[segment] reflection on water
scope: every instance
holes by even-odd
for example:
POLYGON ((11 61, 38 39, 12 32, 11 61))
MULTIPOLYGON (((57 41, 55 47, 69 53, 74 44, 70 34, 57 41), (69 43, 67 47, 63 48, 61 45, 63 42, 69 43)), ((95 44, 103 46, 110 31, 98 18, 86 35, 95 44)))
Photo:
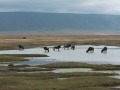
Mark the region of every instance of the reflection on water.
POLYGON ((100 71, 94 71, 93 69, 89 68, 63 68, 61 69, 57 69, 50 71, 40 71, 26 72, 17 72, 20 73, 45 73, 49 72, 58 73, 66 73, 79 72, 89 72, 102 73, 116 74, 117 74, 119 75, 109 76, 110 77, 120 79, 120 71, 118 70, 114 70, 100 71))
POLYGON ((14 64, 17 65, 27 65, 34 66, 39 65, 43 65, 47 64, 61 62, 59 61, 46 59, 31 59, 33 60, 21 62, 17 63, 14 64))
POLYGON ((118 88, 120 88, 120 86, 115 86, 110 88, 117 88, 116 90, 120 90, 118 88))
POLYGON ((120 71, 118 70, 114 70, 100 71, 94 71, 93 69, 89 68, 63 68, 61 69, 57 69, 52 71, 52 72, 57 73, 65 73, 78 72, 89 72, 102 73, 108 73, 113 74, 117 74, 119 75, 109 76, 110 77, 120 79, 120 71))
MULTIPOLYGON (((41 65, 53 63, 62 62, 82 62, 92 64, 118 64, 119 66, 120 62, 120 47, 112 46, 108 46, 107 45, 108 49, 107 53, 101 53, 101 49, 105 46, 98 46, 87 45, 83 45, 79 46, 76 46, 75 50, 71 50, 71 49, 68 50, 60 49, 59 53, 58 51, 53 51, 53 49, 51 45, 50 48, 51 46, 50 51, 51 52, 47 53, 43 50, 44 49, 40 47, 36 48, 26 49, 24 51, 14 50, 6 50, 0 51, 0 54, 46 54, 51 57, 48 57, 30 58, 29 57, 30 61, 26 61, 18 63, 15 63, 15 65, 30 65, 32 66, 41 65), (91 46, 95 48, 94 53, 86 53, 86 50, 91 46)), ((115 70, 109 71, 111 70, 107 71, 94 71, 90 68, 72 68, 66 69, 66 68, 64 69, 57 69, 52 71, 52 72, 56 73, 61 73, 78 72, 89 72, 106 73, 118 73, 118 75, 112 76, 109 77, 120 79, 120 71, 115 70)), ((51 72, 51 71, 36 71, 34 72, 17 72, 20 73, 36 73, 47 72, 51 72)), ((1 65, 6 65, 4 66, 9 65, 4 63, 5 64, 0 64, 1 65)), ((63 78, 57 78, 60 79, 65 79, 63 78)))
POLYGON ((89 68, 63 68, 61 69, 57 69, 52 71, 52 72, 57 73, 63 73, 76 72, 91 72, 104 73, 111 73, 109 74, 114 73, 115 73, 120 75, 120 71, 118 70, 113 70, 99 71, 94 71, 93 69, 89 68))
POLYGON ((64 69, 57 69, 52 71, 52 72, 57 73, 64 73, 77 72, 89 72, 93 70, 89 68, 66 68, 64 69))
POLYGON ((32 72, 16 72, 19 74, 27 74, 40 73, 47 73, 52 71, 32 71, 34 72, 30 71, 32 72))
POLYGON ((119 75, 109 76, 110 77, 120 79, 120 73, 119 75))
POLYGON ((8 64, 0 64, 0 66, 8 66, 8 64))
POLYGON ((25 62, 20 62, 20 64, 35 65, 36 63, 36 65, 40 64, 40 65, 52 63, 57 62, 82 62, 92 64, 120 64, 120 59, 119 61, 120 54, 119 56, 120 51, 120 47, 114 46, 107 46, 108 48, 107 53, 101 53, 101 49, 105 46, 98 46, 86 45, 82 45, 80 46, 76 46, 75 50, 73 50, 69 49, 65 50, 61 48, 59 52, 57 50, 55 51, 54 52, 52 46, 50 46, 51 48, 50 47, 50 52, 48 53, 45 52, 43 48, 39 47, 37 48, 25 49, 24 51, 14 50, 8 50, 0 51, 0 54, 46 54, 51 57, 40 57, 36 59, 37 58, 31 58, 31 61, 25 62), (86 51, 90 46, 94 47, 94 53, 86 53, 86 51))
MULTIPOLYGON (((24 54, 24 53, 28 54, 26 53, 36 54, 40 53, 47 54, 49 56, 51 57, 44 57, 34 58, 36 57, 32 58, 28 58, 30 59, 30 61, 17 63, 20 64, 35 65, 41 64, 40 65, 52 63, 61 62, 82 62, 90 64, 113 64, 117 65, 115 64, 120 64, 119 55, 120 51, 120 47, 112 46, 107 46, 108 48, 107 53, 101 53, 101 49, 105 46, 98 46, 86 45, 82 45, 80 46, 76 46, 76 49, 74 50, 69 49, 65 50, 61 48, 59 52, 57 50, 55 51, 54 52, 51 45, 50 52, 48 53, 44 52, 43 48, 37 48, 27 49, 21 52, 17 51, 8 51, 4 52, 5 53, 20 53, 24 54), (95 48, 94 53, 86 53, 86 51, 89 46, 91 46, 95 48)), ((1 52, 0 50, 0 53, 3 53, 3 52, 1 52)))
POLYGON ((56 78, 59 80, 64 80, 68 78, 66 78, 56 78))

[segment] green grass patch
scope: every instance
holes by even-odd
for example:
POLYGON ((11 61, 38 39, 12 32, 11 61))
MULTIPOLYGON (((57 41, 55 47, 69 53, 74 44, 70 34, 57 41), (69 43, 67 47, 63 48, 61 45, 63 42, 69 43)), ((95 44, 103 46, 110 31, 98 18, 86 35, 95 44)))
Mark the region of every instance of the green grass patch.
POLYGON ((3 54, 0 56, 11 56, 24 57, 49 57, 47 55, 43 54, 3 54))
POLYGON ((95 70, 120 70, 120 65, 116 65, 106 64, 97 65, 93 64, 82 63, 78 62, 63 62, 59 63, 54 63, 40 66, 42 67, 49 68, 91 68, 95 70))
MULTIPOLYGON (((45 69, 41 68, 24 68, 26 67, 22 66, 17 67, 19 66, 15 66, 13 67, 9 67, 8 70, 10 71, 23 72, 33 72, 34 73, 36 71, 50 71, 55 69, 49 68, 43 68, 45 69), (20 68, 22 67, 22 69, 20 68)), ((27 65, 27 67, 28 67, 28 66, 27 65)))
POLYGON ((101 75, 103 74, 87 73, 73 73, 65 74, 45 73, 41 73, 37 74, 33 73, 35 74, 14 74, 4 75, 0 75, 1 79, 0 77, 0 89, 3 90, 9 90, 7 89, 14 90, 112 90, 110 89, 108 88, 112 86, 120 85, 120 80, 114 79, 115 78, 111 78, 104 76, 101 75), (62 79, 60 80, 57 78, 65 78, 67 79, 62 79))
POLYGON ((24 61, 29 60, 24 58, 27 57, 49 57, 47 55, 43 54, 1 54, 0 57, 0 62, 11 62, 16 61, 14 62, 19 61, 24 61))

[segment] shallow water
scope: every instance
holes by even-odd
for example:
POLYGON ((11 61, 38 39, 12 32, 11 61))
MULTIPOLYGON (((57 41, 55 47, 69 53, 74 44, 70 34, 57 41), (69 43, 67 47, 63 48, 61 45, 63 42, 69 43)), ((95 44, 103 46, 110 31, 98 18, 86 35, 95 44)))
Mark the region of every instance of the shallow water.
POLYGON ((114 46, 108 46, 107 45, 108 49, 107 53, 101 53, 101 49, 105 46, 98 46, 86 45, 82 45, 80 46, 76 46, 76 49, 74 50, 69 49, 69 50, 67 49, 65 50, 61 48, 60 51, 53 51, 53 46, 50 46, 50 51, 49 53, 44 51, 44 49, 40 47, 28 49, 23 50, 25 51, 13 50, 6 50, 0 51, 0 54, 46 54, 51 57, 44 57, 34 58, 30 58, 30 61, 17 63, 15 64, 19 64, 36 65, 40 65, 52 63, 61 62, 83 62, 91 64, 120 64, 120 47, 114 46), (94 53, 86 53, 86 50, 91 46, 95 48, 94 53))
POLYGON ((118 70, 114 70, 100 71, 94 71, 93 69, 89 68, 63 68, 61 69, 57 69, 50 71, 39 71, 25 72, 16 72, 19 73, 45 73, 49 72, 58 73, 66 73, 79 72, 89 72, 102 73, 116 74, 117 74, 119 75, 109 76, 110 77, 120 79, 120 71, 118 70))
POLYGON ((52 63, 56 63, 60 61, 46 59, 33 59, 29 61, 26 61, 13 64, 16 65, 30 65, 30 66, 43 65, 52 63))
POLYGON ((90 72, 101 73, 105 73, 114 74, 114 73, 119 75, 109 76, 110 77, 120 79, 120 71, 118 70, 113 70, 99 71, 94 71, 93 69, 89 68, 63 68, 61 69, 52 70, 52 72, 57 73, 65 73, 78 72, 90 72))
POLYGON ((120 75, 120 71, 118 70, 113 70, 99 71, 94 71, 93 69, 89 68, 63 68, 61 69, 57 69, 52 71, 52 72, 57 73, 63 73, 76 72, 91 72, 104 73, 111 73, 109 74, 114 73, 119 74, 115 76, 115 77, 119 75, 120 75))
POLYGON ((52 72, 57 73, 64 73, 77 72, 91 72, 93 70, 89 68, 61 68, 63 69, 58 69, 52 70, 52 72))
MULTIPOLYGON (((38 57, 30 58, 29 57, 30 61, 26 61, 17 63, 14 64, 17 65, 29 65, 33 66, 46 64, 60 62, 83 62, 91 64, 110 64, 119 65, 120 63, 120 47, 114 46, 108 46, 107 45, 108 49, 107 53, 101 53, 101 50, 104 46, 105 45, 101 46, 83 45, 80 45, 82 46, 76 46, 76 49, 74 50, 70 50, 72 49, 67 50, 67 49, 65 50, 61 48, 60 51, 53 51, 53 46, 50 46, 50 51, 49 53, 44 51, 44 49, 40 47, 36 48, 26 49, 24 51, 14 50, 2 50, 1 49, 0 54, 46 54, 51 57, 38 57), (86 53, 86 50, 91 46, 95 48, 95 49, 94 53, 86 53)), ((118 75, 112 76, 109 77, 120 79, 120 71, 118 70, 119 71, 114 70, 110 71, 93 71, 92 69, 88 68, 71 68, 69 69, 58 69, 51 71, 55 73, 59 73, 76 72, 91 72, 108 73, 118 73, 118 75)), ((20 73, 39 73, 43 71, 37 71, 35 72, 17 72, 20 73)), ((120 86, 116 87, 113 88, 120 88, 120 86)), ((44 71, 47 72, 51 72, 49 71, 44 71)), ((1 65, 5 65, 7 64, 3 64, 1 65)))
MULTIPOLYGON (((109 77, 113 78, 120 79, 120 71, 118 70, 114 70, 100 71, 94 71, 93 69, 89 68, 63 68, 61 69, 57 69, 52 71, 52 72, 57 73, 65 73, 78 72, 89 72, 102 73, 108 73, 112 74, 115 73, 119 75, 109 76, 109 77)), ((113 88, 120 88, 120 86, 116 86, 114 87, 110 87, 113 88)))

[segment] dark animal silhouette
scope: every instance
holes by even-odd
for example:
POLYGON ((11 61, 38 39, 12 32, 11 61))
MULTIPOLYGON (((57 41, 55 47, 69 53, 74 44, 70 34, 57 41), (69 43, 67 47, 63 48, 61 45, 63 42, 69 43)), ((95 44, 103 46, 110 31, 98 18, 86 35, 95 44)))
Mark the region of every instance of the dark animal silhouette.
POLYGON ((45 46, 46 47, 43 47, 45 51, 48 51, 49 53, 49 48, 45 46))
POLYGON ((68 45, 64 45, 64 50, 65 48, 69 49, 69 47, 73 46, 70 44, 66 44, 68 45))
POLYGON ((53 48, 54 52, 56 48, 57 50, 58 48, 58 52, 61 47, 61 45, 59 45, 54 47, 53 48))
POLYGON ((75 45, 72 45, 71 48, 73 50, 75 50, 75 45))
POLYGON ((20 45, 17 46, 19 46, 19 50, 24 50, 24 46, 20 45))
POLYGON ((26 39, 26 37, 23 37, 23 39, 26 39))
POLYGON ((104 47, 101 51, 101 53, 106 52, 107 52, 107 47, 104 47))
POLYGON ((92 51, 93 53, 94 49, 93 47, 89 47, 86 52, 87 54, 90 50, 90 53, 92 51))

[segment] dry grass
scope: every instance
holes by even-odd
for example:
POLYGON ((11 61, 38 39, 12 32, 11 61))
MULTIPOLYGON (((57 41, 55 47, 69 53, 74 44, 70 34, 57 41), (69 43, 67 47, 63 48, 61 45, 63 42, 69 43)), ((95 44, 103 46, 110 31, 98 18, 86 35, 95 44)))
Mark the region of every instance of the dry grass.
POLYGON ((0 48, 1 50, 6 49, 18 49, 18 45, 21 44, 25 46, 25 48, 35 47, 37 46, 52 45, 61 44, 61 45, 69 43, 77 45, 75 44, 86 44, 84 45, 88 44, 101 45, 99 44, 110 45, 115 45, 120 46, 120 36, 118 35, 20 35, 16 36, 14 35, 12 36, 0 36, 0 48), (23 39, 23 37, 26 37, 26 39, 23 39))

